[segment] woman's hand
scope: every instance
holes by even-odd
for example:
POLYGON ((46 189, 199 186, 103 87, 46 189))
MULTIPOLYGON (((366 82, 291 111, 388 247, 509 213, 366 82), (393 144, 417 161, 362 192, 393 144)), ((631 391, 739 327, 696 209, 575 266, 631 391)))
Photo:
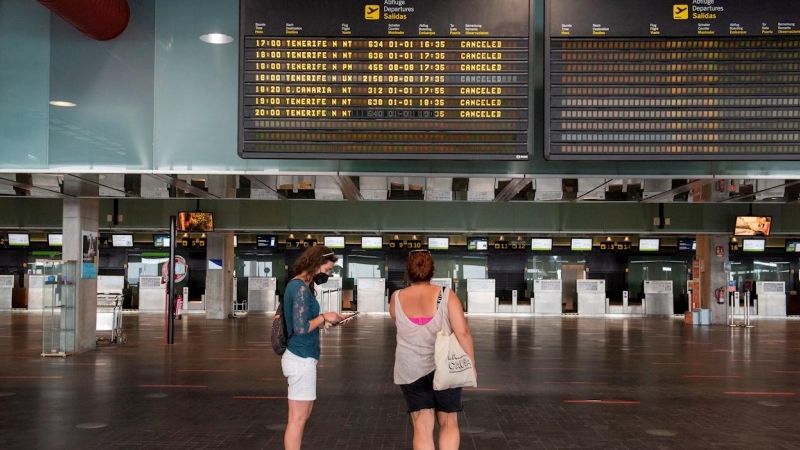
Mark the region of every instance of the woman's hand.
POLYGON ((328 323, 332 324, 341 320, 345 318, 345 316, 335 312, 327 312, 322 314, 325 319, 328 323))

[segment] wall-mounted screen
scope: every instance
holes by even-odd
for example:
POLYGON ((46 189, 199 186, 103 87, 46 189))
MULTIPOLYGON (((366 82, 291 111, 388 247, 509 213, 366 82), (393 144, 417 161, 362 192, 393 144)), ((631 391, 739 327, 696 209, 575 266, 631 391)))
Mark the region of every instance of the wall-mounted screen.
POLYGON ((369 2, 302 0, 240 0, 239 21, 239 155, 245 158, 390 159, 498 159, 527 160, 533 141, 531 66, 533 51, 533 0, 456 1, 446 0, 369 2))
POLYGON ((345 248, 345 236, 324 236, 324 245, 331 249, 341 249, 345 248))
POLYGON ((428 237, 428 250, 449 250, 449 237, 428 237))
MULTIPOLYGON (((548 251, 552 250, 552 238, 531 238, 531 251, 548 251)), ((589 245, 591 248, 591 241, 589 245)))
POLYGON ((660 248, 660 238, 641 238, 639 241, 639 251, 657 252, 660 248))
POLYGON ((112 247, 133 247, 133 235, 128 234, 122 235, 118 235, 116 234, 112 236, 112 247))
POLYGON ((800 240, 792 239, 788 239, 790 240, 786 240, 785 249, 786 252, 800 252, 800 240))
POLYGON ((736 218, 734 234, 736 236, 769 236, 771 227, 772 218, 768 216, 737 216, 736 218))
POLYGON ((742 245, 742 251, 747 252, 765 252, 765 239, 744 239, 742 245))
POLYGON ((571 238, 571 251, 592 251, 592 238, 571 238))
POLYGON ((154 243, 153 241, 155 247, 169 247, 170 245, 170 236, 168 235, 154 235, 153 238, 154 243))
POLYGON ((63 234, 48 234, 48 244, 49 246, 54 247, 59 246, 57 247, 63 246, 63 234))
POLYGON ((467 250, 475 251, 488 250, 488 238, 482 237, 468 237, 467 240, 467 250))
POLYGON ((8 233, 8 246, 30 246, 29 236, 27 233, 8 233))
POLYGON ((380 236, 361 236, 361 248, 367 250, 376 250, 382 249, 383 245, 383 238, 380 236))
POLYGON ((196 211, 194 212, 179 212, 177 218, 177 222, 176 226, 178 231, 185 232, 210 232, 214 230, 213 221, 213 213, 209 212, 202 212, 196 211))
POLYGON ((278 240, 277 236, 273 235, 257 235, 256 240, 257 248, 267 248, 272 249, 277 248, 278 244, 278 240))
POLYGON ((687 252, 696 251, 696 238, 678 238, 677 243, 677 250, 683 252, 687 252))

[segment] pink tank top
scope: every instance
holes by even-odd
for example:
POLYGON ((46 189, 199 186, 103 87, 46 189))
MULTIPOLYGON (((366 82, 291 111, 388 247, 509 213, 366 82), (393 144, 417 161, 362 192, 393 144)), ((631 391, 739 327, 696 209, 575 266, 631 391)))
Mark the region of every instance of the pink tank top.
POLYGON ((433 316, 429 317, 409 317, 408 320, 413 323, 420 326, 425 325, 430 322, 433 318, 433 316))

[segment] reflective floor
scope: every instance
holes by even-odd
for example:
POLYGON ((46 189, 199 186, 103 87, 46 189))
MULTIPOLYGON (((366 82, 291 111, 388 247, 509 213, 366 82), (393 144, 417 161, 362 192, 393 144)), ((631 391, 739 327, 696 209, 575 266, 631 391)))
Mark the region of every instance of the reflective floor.
MULTIPOLYGON (((464 392, 464 410, 459 416, 463 449, 800 449, 800 320, 759 321, 753 329, 686 326, 678 319, 545 317, 499 318, 473 316, 468 319, 474 335, 480 388, 464 392)), ((129 342, 124 345, 101 343, 97 351, 63 358, 41 358, 41 317, 31 312, 0 313, 0 449, 281 449, 286 412, 286 384, 280 373, 280 362, 269 346, 269 315, 212 321, 193 314, 178 322, 174 346, 163 345, 163 318, 155 315, 125 314, 122 323, 129 342)), ((318 397, 305 434, 304 449, 411 449, 412 432, 399 389, 392 384, 394 329, 388 316, 360 316, 352 325, 324 334, 318 397)))

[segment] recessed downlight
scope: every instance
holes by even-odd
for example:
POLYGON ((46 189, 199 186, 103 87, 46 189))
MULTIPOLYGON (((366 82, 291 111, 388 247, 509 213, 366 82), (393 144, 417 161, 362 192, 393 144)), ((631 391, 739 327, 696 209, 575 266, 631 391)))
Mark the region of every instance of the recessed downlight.
POLYGON ((76 105, 75 103, 66 101, 59 101, 55 100, 53 101, 49 101, 49 104, 54 106, 63 107, 75 107, 76 105))
POLYGON ((200 40, 207 43, 214 44, 225 44, 229 43, 233 41, 233 37, 224 34, 218 33, 211 33, 205 34, 200 36, 200 40))

